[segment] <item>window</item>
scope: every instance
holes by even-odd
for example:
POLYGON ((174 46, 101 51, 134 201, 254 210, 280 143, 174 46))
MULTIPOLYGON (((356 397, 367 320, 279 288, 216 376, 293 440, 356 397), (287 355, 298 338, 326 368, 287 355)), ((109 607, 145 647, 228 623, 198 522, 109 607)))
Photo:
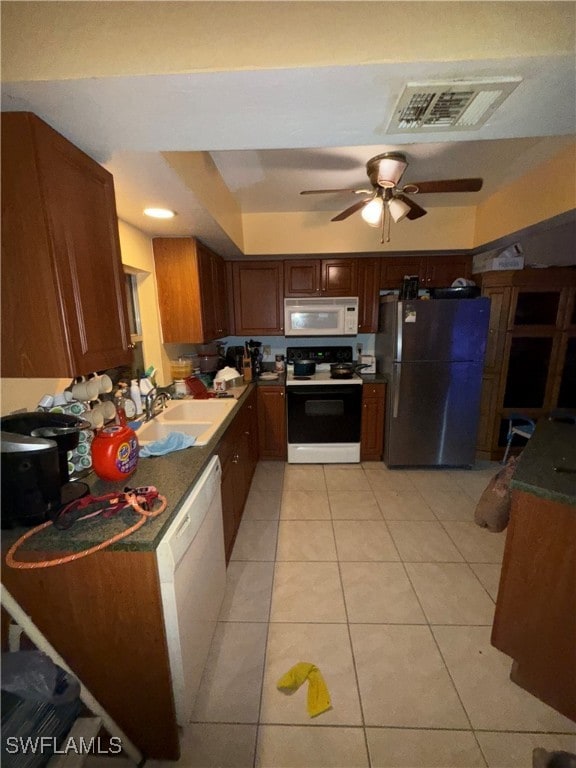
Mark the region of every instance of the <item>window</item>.
POLYGON ((137 274, 125 272, 125 285, 131 341, 133 347, 132 378, 143 374, 145 369, 144 365, 141 322, 138 295, 138 279, 137 274))

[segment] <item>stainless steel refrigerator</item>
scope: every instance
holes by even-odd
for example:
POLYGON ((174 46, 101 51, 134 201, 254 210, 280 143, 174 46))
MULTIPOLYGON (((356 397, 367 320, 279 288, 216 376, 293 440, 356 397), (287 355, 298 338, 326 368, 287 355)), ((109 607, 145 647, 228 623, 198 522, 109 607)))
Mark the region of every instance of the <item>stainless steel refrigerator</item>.
POLYGON ((397 301, 395 297, 384 297, 380 306, 379 330, 375 342, 375 351, 380 370, 388 374, 384 461, 389 467, 444 466, 473 466, 479 418, 482 375, 490 308, 490 298, 397 301))

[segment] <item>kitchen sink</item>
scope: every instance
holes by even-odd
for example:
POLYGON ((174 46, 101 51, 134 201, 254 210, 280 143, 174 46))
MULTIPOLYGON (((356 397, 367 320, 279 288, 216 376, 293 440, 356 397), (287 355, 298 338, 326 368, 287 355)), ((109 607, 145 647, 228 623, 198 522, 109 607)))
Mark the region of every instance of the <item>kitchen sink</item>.
POLYGON ((228 399, 214 399, 204 400, 173 400, 168 402, 167 408, 160 412, 158 418, 164 421, 194 421, 207 421, 212 422, 216 420, 221 422, 237 404, 237 400, 232 398, 228 399))
POLYGON ((207 445, 224 420, 237 404, 237 399, 209 400, 176 400, 168 402, 167 407, 153 419, 143 424, 137 431, 139 443, 143 445, 163 439, 171 432, 180 432, 196 438, 194 444, 200 446, 207 445))

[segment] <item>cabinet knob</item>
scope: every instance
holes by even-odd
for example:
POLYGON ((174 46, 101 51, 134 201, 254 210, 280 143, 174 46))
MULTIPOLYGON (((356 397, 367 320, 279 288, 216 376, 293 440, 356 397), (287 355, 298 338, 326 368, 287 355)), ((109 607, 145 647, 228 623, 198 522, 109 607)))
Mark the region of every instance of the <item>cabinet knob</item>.
POLYGON ((280 393, 281 398, 282 397, 284 397, 284 393, 282 390, 280 393))
POLYGON ((232 463, 237 464, 239 460, 239 455, 237 454, 235 454, 232 459, 232 463))

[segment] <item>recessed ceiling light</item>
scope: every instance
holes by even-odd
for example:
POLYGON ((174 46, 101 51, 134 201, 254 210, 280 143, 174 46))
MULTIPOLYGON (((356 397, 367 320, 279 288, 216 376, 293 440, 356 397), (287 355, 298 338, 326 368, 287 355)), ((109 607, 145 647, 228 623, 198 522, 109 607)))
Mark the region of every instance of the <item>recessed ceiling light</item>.
POLYGON ((144 214, 151 217, 155 218, 166 219, 172 218, 177 214, 173 211, 168 209, 160 208, 144 208, 144 214))

